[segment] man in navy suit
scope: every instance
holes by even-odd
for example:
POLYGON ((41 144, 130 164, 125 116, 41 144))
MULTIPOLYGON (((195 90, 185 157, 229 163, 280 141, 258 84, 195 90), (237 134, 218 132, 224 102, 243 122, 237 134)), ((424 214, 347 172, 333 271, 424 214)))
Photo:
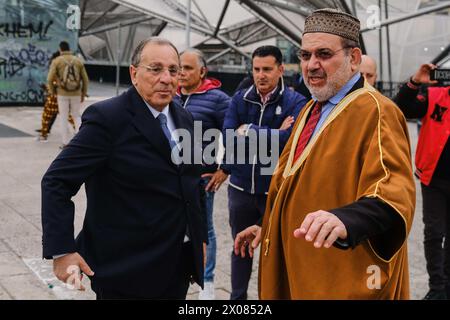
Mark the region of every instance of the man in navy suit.
MULTIPOLYGON (((171 101, 176 92, 179 70, 179 55, 177 49, 167 40, 154 37, 142 41, 134 51, 130 68, 130 74, 133 85, 128 91, 117 97, 91 105, 84 113, 80 131, 51 164, 42 181, 43 256, 53 260, 55 275, 62 281, 74 283, 80 278, 70 274, 76 267, 89 276, 98 299, 185 299, 190 282, 194 281, 203 287, 203 247, 207 237, 206 219, 200 207, 200 167, 192 163, 177 163, 176 151, 177 129, 188 130, 193 138, 193 120, 189 113, 171 101), (74 240, 74 205, 71 200, 84 182, 87 196, 87 209, 82 230, 74 240)), ((193 153, 193 143, 187 145, 193 153)))

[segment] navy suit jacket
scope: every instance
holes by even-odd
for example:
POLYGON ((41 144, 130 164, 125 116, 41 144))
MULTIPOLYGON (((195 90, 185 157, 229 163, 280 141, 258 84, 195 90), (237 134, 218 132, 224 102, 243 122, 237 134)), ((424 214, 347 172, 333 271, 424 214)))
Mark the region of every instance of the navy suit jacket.
MULTIPOLYGON (((171 161, 169 144, 160 126, 133 86, 128 91, 117 97, 94 104, 83 113, 81 130, 55 159, 42 179, 42 202, 43 254, 46 259, 62 253, 79 252, 95 273, 92 280, 99 286, 146 297, 161 296, 170 280, 177 273, 176 266, 181 253, 186 229, 188 224, 193 248, 193 279, 203 286, 203 259, 202 242, 206 242, 207 236, 206 219, 200 205, 200 192, 199 185, 201 165, 188 164, 176 165, 171 161), (87 208, 82 230, 74 240, 74 205, 71 199, 85 182, 87 201, 87 208)), ((193 120, 189 112, 171 102, 169 109, 176 127, 193 131, 193 120)))

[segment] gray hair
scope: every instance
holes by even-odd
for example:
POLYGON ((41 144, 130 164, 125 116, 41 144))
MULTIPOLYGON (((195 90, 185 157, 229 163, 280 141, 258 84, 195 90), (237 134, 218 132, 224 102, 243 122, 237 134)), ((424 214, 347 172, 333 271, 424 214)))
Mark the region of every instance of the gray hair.
POLYGON ((144 48, 147 44, 152 43, 159 45, 166 45, 172 47, 175 51, 179 60, 180 58, 179 53, 177 49, 173 43, 166 39, 161 37, 149 37, 149 38, 142 40, 137 46, 134 50, 131 60, 131 64, 134 66, 138 66, 140 64, 142 52, 144 48))
POLYGON ((188 53, 192 53, 196 55, 197 57, 198 62, 200 66, 205 68, 205 73, 202 79, 205 79, 207 75, 208 70, 207 69, 207 65, 205 56, 203 52, 195 48, 189 48, 182 52, 184 53, 181 54, 188 53))
POLYGON ((348 54, 348 49, 355 48, 360 48, 360 44, 357 42, 353 40, 342 37, 340 37, 341 39, 341 44, 348 54))
POLYGON ((182 54, 187 53, 192 53, 196 55, 198 59, 199 65, 206 68, 207 66, 207 65, 204 53, 201 51, 195 48, 189 48, 182 52, 182 54))

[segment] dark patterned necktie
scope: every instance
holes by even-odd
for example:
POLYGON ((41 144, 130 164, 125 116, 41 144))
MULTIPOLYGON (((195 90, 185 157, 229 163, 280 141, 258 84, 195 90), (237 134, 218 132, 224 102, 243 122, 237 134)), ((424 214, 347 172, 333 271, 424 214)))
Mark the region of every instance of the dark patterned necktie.
POLYGON ((321 113, 324 102, 317 102, 313 108, 310 116, 305 126, 302 131, 298 141, 294 157, 294 162, 299 158, 309 141, 315 129, 320 118, 321 113))

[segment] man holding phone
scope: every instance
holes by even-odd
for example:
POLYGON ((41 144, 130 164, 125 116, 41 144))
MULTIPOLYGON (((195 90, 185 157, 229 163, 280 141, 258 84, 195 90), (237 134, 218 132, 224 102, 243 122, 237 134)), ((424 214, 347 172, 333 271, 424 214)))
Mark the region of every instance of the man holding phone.
POLYGON ((450 299, 450 165, 450 143, 448 138, 450 134, 450 86, 445 86, 444 72, 439 72, 435 78, 436 65, 430 64, 423 64, 407 83, 403 85, 394 100, 403 112, 406 118, 418 118, 422 121, 415 159, 416 169, 416 176, 420 179, 423 199, 424 245, 430 289, 424 300, 450 299), (424 94, 419 94, 419 88, 428 85, 424 94))

